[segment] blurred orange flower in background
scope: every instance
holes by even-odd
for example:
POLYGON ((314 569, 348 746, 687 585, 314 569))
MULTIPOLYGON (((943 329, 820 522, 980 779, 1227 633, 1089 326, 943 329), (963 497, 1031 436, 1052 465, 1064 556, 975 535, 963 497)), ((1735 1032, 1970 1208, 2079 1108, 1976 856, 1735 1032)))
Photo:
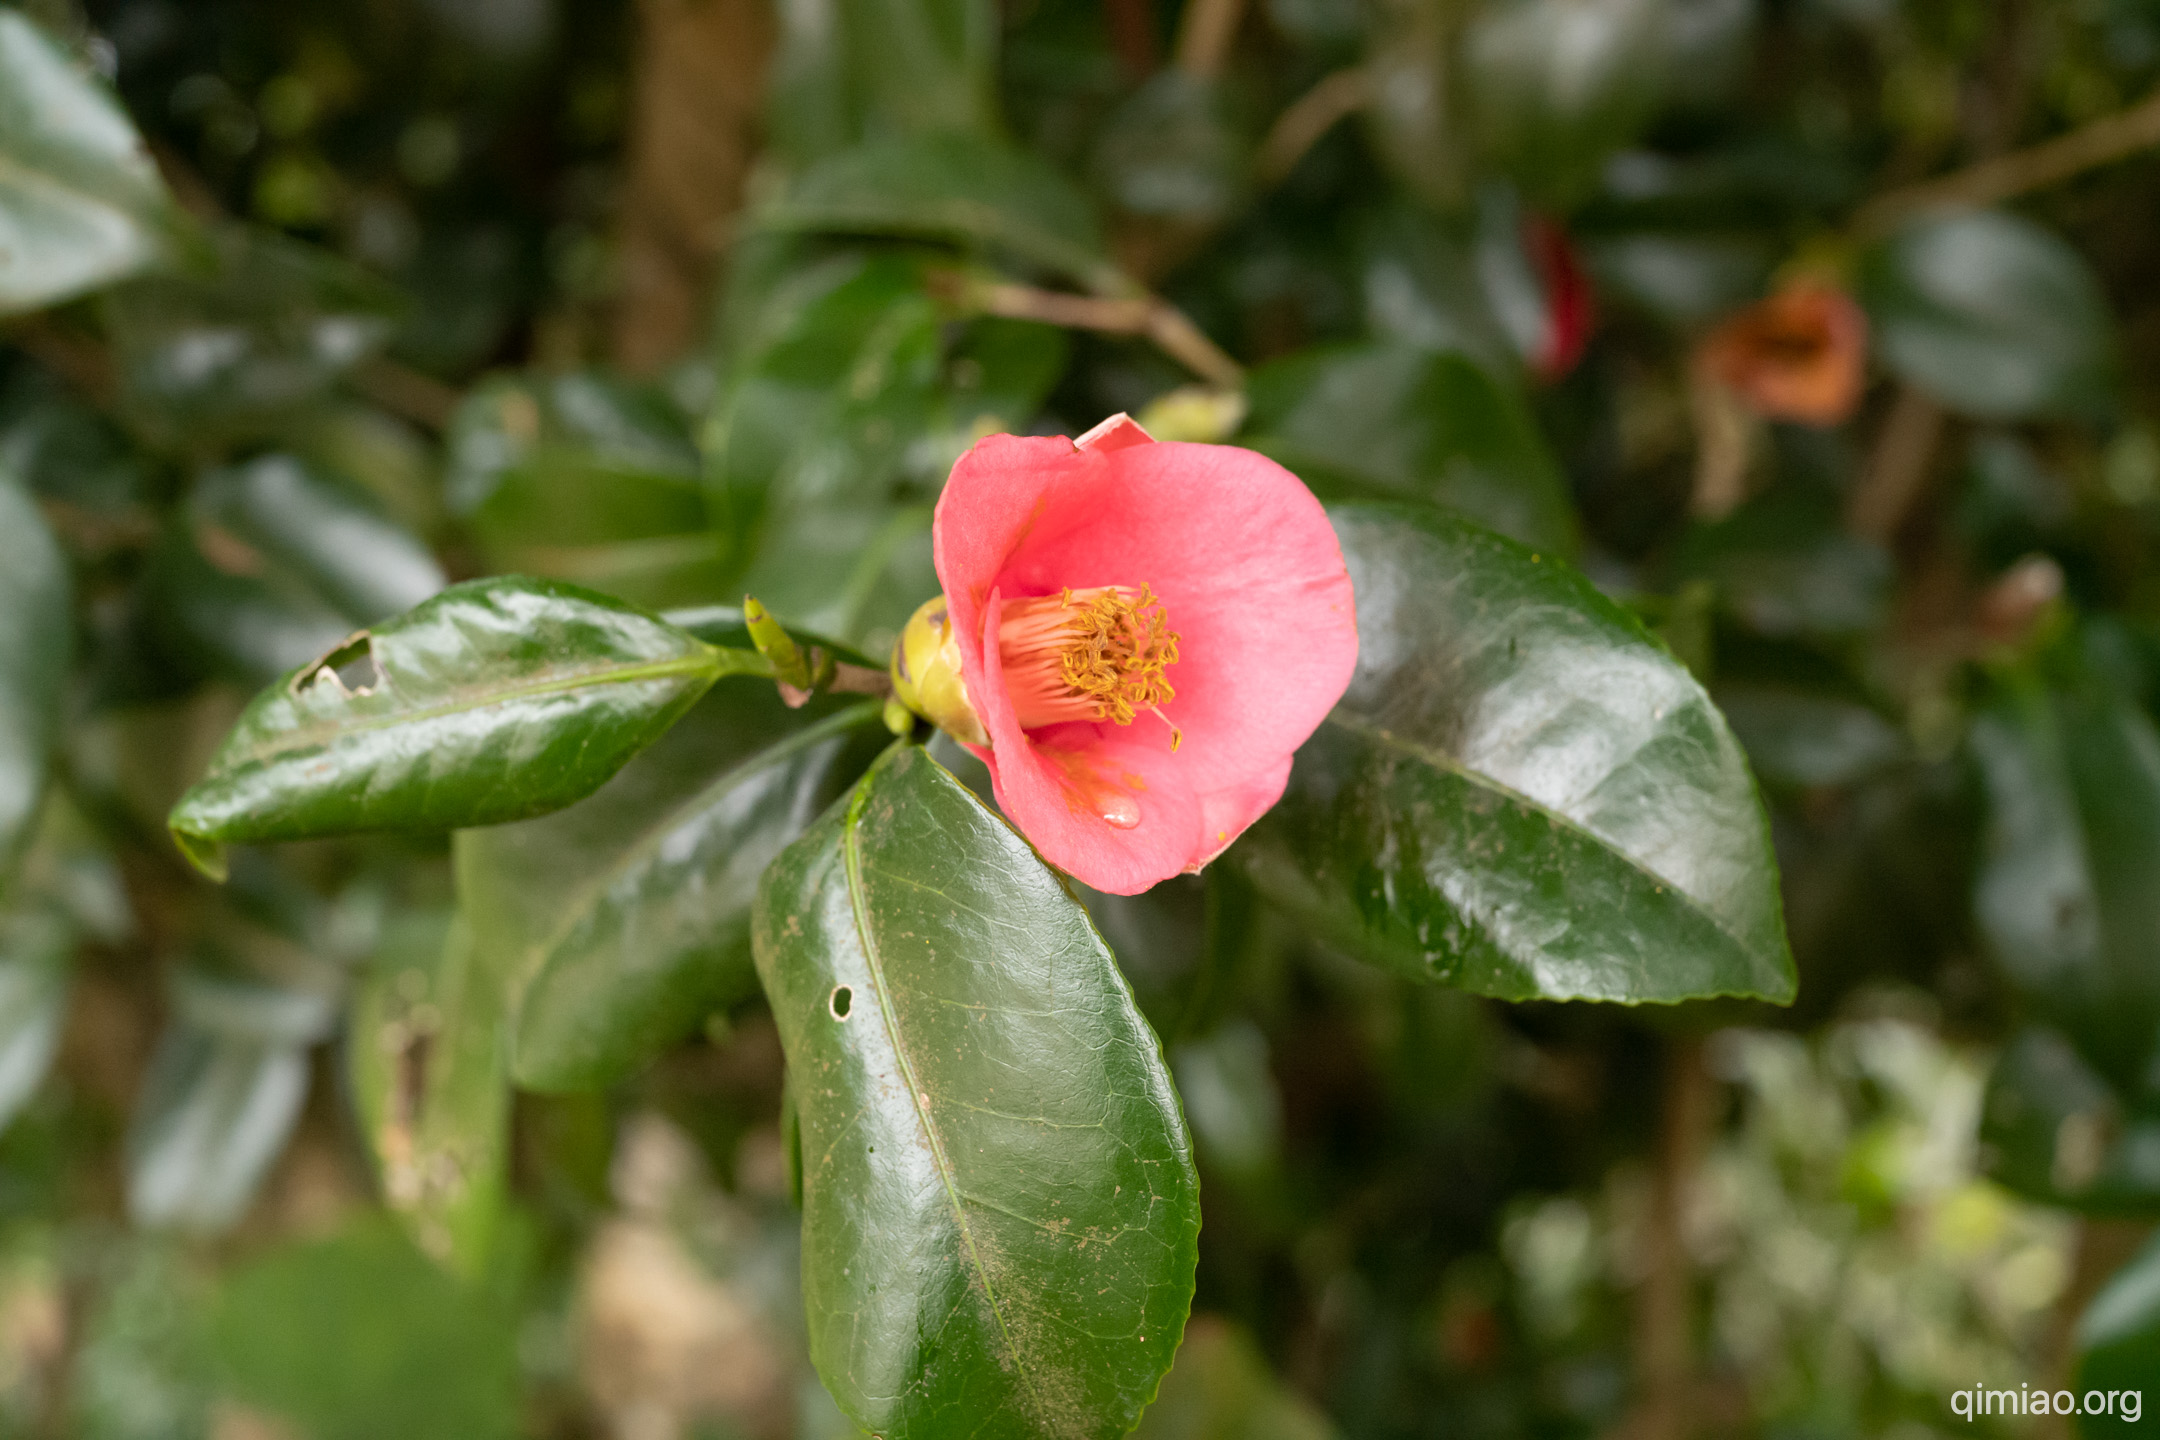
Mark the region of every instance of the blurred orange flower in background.
POLYGON ((1748 409, 1766 418, 1823 426, 1839 424, 1853 414, 1864 388, 1868 325, 1865 314, 1847 293, 1819 282, 1802 282, 1729 316, 1698 344, 1694 360, 1699 372, 1734 393, 1748 409))

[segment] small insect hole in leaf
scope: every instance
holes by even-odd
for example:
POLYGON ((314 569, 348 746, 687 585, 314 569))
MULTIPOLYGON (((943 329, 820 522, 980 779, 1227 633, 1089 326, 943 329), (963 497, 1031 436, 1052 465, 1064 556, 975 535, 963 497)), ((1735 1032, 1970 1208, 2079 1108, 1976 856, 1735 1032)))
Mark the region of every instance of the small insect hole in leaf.
POLYGON ((369 632, 360 630, 297 675, 292 688, 296 695, 308 687, 327 682, 335 685, 340 692, 349 696, 364 696, 372 693, 382 678, 373 654, 373 637, 369 632))
POLYGON ((830 1012, 836 1020, 846 1020, 851 1012, 852 1004, 852 988, 845 985, 835 986, 830 996, 829 1005, 830 1012))

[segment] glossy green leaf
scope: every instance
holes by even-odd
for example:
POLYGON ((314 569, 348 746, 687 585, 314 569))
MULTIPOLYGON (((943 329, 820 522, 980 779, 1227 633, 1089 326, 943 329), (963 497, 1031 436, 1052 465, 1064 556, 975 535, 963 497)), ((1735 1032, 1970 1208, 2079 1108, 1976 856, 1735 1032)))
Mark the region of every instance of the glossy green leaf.
POLYGON ((1195 1316, 1159 1395, 1134 1433, 1135 1440, 1330 1440, 1338 1433, 1322 1414, 1286 1386, 1269 1368, 1250 1336, 1225 1321, 1211 1316, 1195 1316))
POLYGON ((70 577, 67 563, 33 499, 4 473, 0 473, 0 894, 5 892, 7 875, 28 836, 44 790, 51 751, 56 739, 73 636, 70 577))
POLYGON ((149 440, 166 448, 194 451, 226 442, 277 435, 292 423, 296 409, 324 399, 340 377, 390 339, 400 302, 394 290, 333 254, 262 231, 233 226, 212 232, 204 265, 185 272, 147 277, 112 290, 103 301, 124 415, 149 440))
POLYGON ((767 680, 741 680, 719 685, 664 737, 590 797, 556 814, 514 825, 462 832, 457 842, 460 899, 471 922, 508 953, 504 968, 521 995, 515 1028, 515 1079, 537 1090, 602 1089, 756 988, 749 942, 750 911, 762 870, 858 774, 888 735, 875 702, 826 697, 790 711, 767 680))
POLYGON ((2079 1437, 2113 1437, 2137 1433, 2154 1423, 2152 1407, 2160 1398, 2152 1382, 2160 1372, 2160 1237, 2147 1244, 2105 1284, 2077 1320, 2074 1335, 2077 1358, 2075 1381, 2082 1408, 2090 1391, 2102 1391, 2108 1399, 2099 1415, 2081 1414, 2076 1423, 2079 1437), (2134 1397, 2134 1406, 2126 1403, 2125 1391, 2134 1397))
POLYGON ((997 126, 995 101, 998 17, 987 0, 783 0, 776 7, 782 37, 774 57, 768 116, 777 152, 797 167, 866 141, 891 135, 992 134, 997 126))
POLYGON ((307 1047, 327 1035, 335 1019, 334 997, 319 990, 289 988, 190 968, 177 975, 173 990, 175 1020, 159 1041, 142 1084, 127 1136, 128 1212, 141 1225, 209 1231, 220 1230, 237 1220, 280 1151, 298 1116, 308 1083, 307 1047))
POLYGON ((283 1246, 254 1257, 228 1280, 211 1314, 212 1345, 225 1387, 247 1403, 300 1426, 315 1440, 374 1440, 393 1435, 412 1440, 508 1440, 519 1433, 517 1334, 514 1318, 493 1298, 457 1283, 377 1217, 335 1236, 283 1246))
POLYGON ((162 182, 134 127, 107 88, 89 76, 19 10, 0 9, 0 315, 36 309, 126 277, 155 262, 163 251, 173 212, 162 182))
POLYGON ((2052 693, 2033 677, 2012 680, 1973 720, 1969 741, 1989 805, 1974 893, 1974 911, 1992 957, 2046 1017, 2064 1029, 2091 1063, 2124 1093, 2134 1092, 2160 1034, 2160 975, 2152 964, 2151 937, 2160 926, 2160 733, 2138 708, 2097 684, 2052 693))
POLYGON ((893 1440, 949 1435, 1115 1437, 1131 1427, 1171 1362, 1192 1296, 1199 1197, 1189 1149, 1162 1057, 1110 956, 1077 904, 1023 841, 918 747, 896 745, 855 791, 776 861, 758 895, 754 934, 759 973, 779 1026, 799 1116, 803 1167, 803 1281, 812 1356, 826 1385, 856 1422, 893 1440))
POLYGON ((44 905, 18 905, 0 912, 0 1130, 4 1130, 42 1081, 57 1050, 69 987, 69 965, 78 935, 73 925, 57 910, 44 905))
POLYGON ((777 230, 891 236, 943 242, 1000 254, 1055 271, 1089 288, 1112 292, 1133 288, 1104 252, 1100 223, 1085 195, 1040 159, 998 141, 970 135, 938 134, 880 141, 834 155, 804 173, 779 202, 759 212, 759 223, 777 230))
POLYGON ((503 1214, 509 1153, 508 984, 503 946, 459 917, 420 910, 389 926, 353 1001, 347 1063, 360 1118, 375 1156, 384 1196, 428 1253, 473 1277, 489 1266, 503 1214))
POLYGON ((727 543, 710 525, 698 454, 683 419, 663 397, 596 371, 546 377, 502 376, 486 382, 467 395, 450 427, 448 491, 451 508, 467 516, 493 568, 572 580, 645 605, 688 603, 726 593, 727 543))
POLYGON ((1765 815, 1738 743, 1697 682, 1627 614, 1566 565, 1447 515, 1408 507, 1349 505, 1331 511, 1357 591, 1360 639, 1359 668, 1342 703, 1297 756, 1285 798, 1235 850, 1263 892, 1357 955, 1402 973, 1505 998, 1571 998, 1666 1002, 1724 994, 1788 1001, 1795 987, 1765 815))
POLYGON ((728 668, 757 669, 755 654, 716 650, 676 627, 617 601, 562 583, 503 577, 460 584, 290 674, 253 700, 198 781, 174 808, 168 823, 185 850, 203 857, 225 842, 260 842, 368 830, 439 830, 522 819, 585 796, 660 734, 728 668))
POLYGON ((1544 442, 1523 396, 1462 355, 1393 344, 1315 350, 1265 367, 1251 378, 1252 413, 1247 425, 1252 444, 1272 455, 1331 498, 1404 497, 1445 505, 1502 532, 1551 552, 1572 553, 1576 528, 1564 476, 1544 442))
POLYGON ((1982 210, 1933 216, 1914 221, 1875 251, 1861 270, 1861 296, 1873 322, 1875 347, 1887 368, 1952 409, 1991 419, 2010 420, 2104 409, 2111 395, 2113 332, 2105 295, 2087 263, 2064 239, 2032 221, 2000 211, 1982 210))

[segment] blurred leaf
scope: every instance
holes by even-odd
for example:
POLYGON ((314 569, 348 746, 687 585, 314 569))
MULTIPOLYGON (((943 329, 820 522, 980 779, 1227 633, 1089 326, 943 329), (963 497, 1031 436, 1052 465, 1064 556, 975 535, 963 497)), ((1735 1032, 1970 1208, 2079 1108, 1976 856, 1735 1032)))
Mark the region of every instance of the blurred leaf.
POLYGON ((518 1433, 516 1332, 511 1315, 435 1267, 393 1228, 371 1221, 330 1239, 285 1246, 256 1258, 227 1281, 214 1312, 211 1334, 219 1366, 236 1396, 297 1423, 312 1440, 375 1440, 392 1435, 415 1440, 507 1440, 518 1433))
POLYGON ((155 659, 189 677, 208 676, 256 687, 330 650, 352 633, 358 622, 335 609, 291 566, 278 563, 214 526, 196 526, 177 516, 153 544, 136 606, 142 628, 154 641, 151 655, 127 655, 124 670, 111 685, 126 699, 135 699, 139 686, 156 693, 155 676, 146 673, 155 659))
POLYGON ((1325 1417, 1276 1378, 1249 1336, 1217 1317, 1196 1314, 1189 1326, 1172 1368, 1134 1435, 1134 1440, 1330 1440, 1338 1433, 1325 1417))
POLYGON ((174 216, 165 189, 138 134, 107 88, 89 76, 18 10, 0 9, 0 315, 37 309, 134 274, 160 258, 174 216))
POLYGON ((1458 352, 1493 370, 1512 371, 1519 368, 1519 356, 1495 313, 1478 268, 1476 238, 1464 225, 1446 223, 1422 207, 1395 205, 1381 208, 1360 227, 1357 243, 1367 322, 1377 336, 1425 350, 1458 352))
POLYGON ((42 1082, 57 1049, 67 1001, 70 963, 77 938, 74 926, 56 910, 40 904, 18 904, 0 911, 0 1130, 4 1130, 42 1082))
POLYGON ((131 446, 122 432, 96 409, 72 397, 56 383, 25 373, 21 384, 10 385, 0 403, 0 470, 11 471, 34 496, 62 503, 114 523, 116 529, 140 521, 151 490, 146 458, 131 446))
POLYGON ((1202 226, 1223 223, 1243 199, 1248 185, 1249 144, 1229 117, 1223 86, 1173 67, 1159 71, 1122 102, 1104 124, 1096 142, 1093 167, 1102 189, 1117 207, 1131 214, 1202 226))
POLYGON ((66 560, 30 496, 5 473, 0 473, 0 894, 6 894, 8 874, 29 834, 45 786, 50 753, 56 741, 73 637, 70 575, 66 560))
POLYGON ((207 474, 197 485, 189 506, 197 525, 215 526, 266 560, 292 568, 333 608, 356 623, 370 623, 411 608, 438 592, 448 581, 426 546, 389 518, 366 491, 291 456, 272 454, 207 474))
POLYGON ((1777 251, 1754 234, 1740 233, 1637 233, 1586 240, 1584 249, 1601 294, 1623 297, 1675 329, 1699 328, 1758 297, 1778 258, 1777 251))
POLYGON ((1697 527, 1684 538, 1675 561, 1680 577, 1711 581, 1720 604, 1758 634, 1771 637, 1852 635, 1872 630, 1883 620, 1894 578, 1892 559, 1882 547, 1854 537, 1845 530, 1828 498, 1796 489, 1782 489, 1758 497, 1722 521, 1697 527))
POLYGON ((1716 686, 1713 697, 1745 750, 1754 772, 1767 783, 1800 787, 1847 785, 1903 759, 1908 753, 1903 736, 1884 716, 1857 701, 1788 685, 1742 682, 1716 686))
POLYGON ((1954 410, 2001 421, 2108 409, 2113 387, 2113 326, 2101 286, 2082 256, 2061 237, 2031 221, 2002 211, 1982 210, 1917 219, 1869 255, 1861 273, 1861 296, 1875 329, 1876 343, 1886 368, 1954 410))
POLYGON ((216 1385, 207 1332, 208 1309, 213 1296, 211 1266, 168 1238, 105 1234, 96 1238, 96 1290, 93 1307, 84 1320, 68 1396, 71 1433, 83 1440, 209 1440, 216 1385))
POLYGON ((393 330, 399 300, 394 290, 340 258, 271 233, 234 226, 212 232, 207 269, 144 278, 115 289, 104 298, 104 315, 117 368, 122 412, 148 439, 168 449, 197 451, 244 439, 274 436, 291 423, 295 409, 324 398, 342 374, 383 345, 393 330))
POLYGON ((452 508, 468 517, 493 567, 572 580, 642 604, 661 605, 708 600, 725 593, 727 543, 710 525, 696 448, 683 420, 661 395, 596 371, 553 376, 500 376, 473 389, 451 422, 448 488, 452 508))
POLYGON ((1195 1136, 1199 1155, 1213 1173, 1247 1177, 1264 1172, 1279 1162, 1282 1137, 1281 1097, 1269 1065, 1266 1037, 1249 1020, 1231 1019, 1205 1037, 1177 1045, 1172 1058, 1180 1099, 1195 1136))
POLYGON ((2116 1436, 2134 1428, 2126 1418, 2118 1393, 2127 1391, 2137 1395, 2136 1429, 2152 1423, 2143 1419, 2147 1407, 2155 1398, 2151 1381, 2160 1371, 2160 1238, 2156 1238, 2111 1277, 2077 1320, 2074 1336, 2077 1355, 2076 1383, 2079 1392, 2106 1391, 2114 1414, 2098 1416, 2084 1415, 2076 1422, 2079 1436, 2116 1436))
POLYGON ((898 628, 938 587, 929 552, 930 508, 954 459, 982 432, 1023 429, 1063 365, 1064 339, 1050 327, 987 318, 954 332, 949 313, 925 291, 920 264, 904 257, 843 255, 809 266, 782 284, 772 296, 715 412, 710 438, 711 470, 747 555, 741 585, 786 621, 852 642, 898 628))
POLYGON ((522 824, 465 832, 458 839, 460 899, 473 926, 508 957, 501 968, 522 995, 515 1027, 515 1074, 520 1085, 545 1091, 599 1089, 620 1079, 756 986, 749 942, 750 911, 759 877, 768 863, 856 777, 887 733, 875 702, 823 698, 802 710, 788 710, 767 681, 720 684, 665 736, 591 796, 566 810, 522 824))
POLYGON ((1367 346, 1313 350, 1264 367, 1251 377, 1252 416, 1246 424, 1251 443, 1285 464, 1329 498, 1406 497, 1442 504, 1549 553, 1573 553, 1576 525, 1563 476, 1521 395, 1463 355, 1393 346, 1367 346))
POLYGON ((2119 1089, 2134 1089, 2160 1037, 2160 972, 2152 964, 2151 936, 2160 932, 2160 734, 2143 711, 2098 684, 2051 692, 2033 676, 2012 678, 1973 720, 1969 741, 1988 799, 1988 817, 1974 891, 1975 914, 1992 955, 2035 1006, 2069 1033, 2087 1059, 2119 1089))
POLYGON ((782 35, 774 60, 767 114, 777 152, 797 167, 861 143, 893 135, 988 135, 996 132, 995 75, 999 21, 989 0, 783 0, 776 6, 782 35))
POLYGON ((1501 0, 1484 8, 1464 31, 1462 71, 1475 127, 1485 153, 1527 190, 1551 202, 1580 198, 1594 183, 1601 161, 1636 135, 1655 111, 1665 85, 1670 0, 1501 0))
POLYGON ((1199 1198, 1188 1146, 1160 1051, 1085 914, 1023 842, 918 747, 896 745, 854 792, 775 862, 759 892, 754 930, 759 973, 780 1028, 798 1109, 804 1162, 803 1283, 812 1357, 827 1385, 856 1422, 896 1439, 944 1434, 957 1413, 978 1437, 1119 1436, 1131 1426, 1170 1363, 1192 1294, 1199 1198))
POLYGON ((243 714, 201 778, 175 806, 169 822, 177 841, 204 864, 224 842, 260 842, 368 830, 440 830, 522 819, 586 795, 671 725, 722 672, 756 667, 754 655, 711 648, 683 630, 606 597, 558 583, 505 577, 466 582, 375 628, 263 691, 243 714))
POLYGON ((1331 511, 1359 598, 1360 667, 1338 709, 1298 754, 1285 798, 1235 851, 1265 894, 1361 957, 1407 975, 1507 998, 1584 998, 1639 1002, 1740 994, 1786 1002, 1795 988, 1765 816, 1739 746, 1697 682, 1628 615, 1567 566, 1443 514, 1408 507, 1345 505, 1331 511))
POLYGON ((957 133, 878 141, 834 155, 805 172, 778 202, 758 212, 761 225, 780 230, 891 236, 944 242, 1003 254, 1058 273, 1089 288, 1110 292, 1132 289, 1104 253, 1100 225, 1086 196, 1049 165, 1000 141, 957 133))
POLYGON ((2033 1025, 2019 1032, 1997 1060, 1985 1095, 1981 1133, 1991 1176, 2009 1188, 2041 1202, 2091 1213, 2160 1213, 2160 1108, 2148 1104, 2142 1114, 2127 1113, 2123 1100, 2058 1030, 2033 1025))
POLYGON ((425 546, 389 518, 369 494, 289 455, 272 454, 207 474, 194 489, 183 520, 170 527, 154 552, 147 583, 150 621, 166 652, 196 671, 257 686, 320 655, 361 626, 415 606, 441 589, 446 578, 425 546))
POLYGON ((510 1101, 507 1048, 507 974, 502 948, 460 915, 454 920, 439 912, 414 912, 390 926, 354 998, 347 1061, 360 1118, 375 1154, 385 1198, 406 1222, 424 1249, 471 1279, 488 1267, 501 1221, 507 1185, 510 1101))
POLYGON ((206 1231, 224 1229, 239 1218, 296 1122, 308 1083, 307 1047, 327 1035, 335 1019, 335 997, 316 990, 283 987, 189 968, 176 976, 173 991, 175 1019, 157 1043, 131 1118, 127 1144, 129 1214, 140 1225, 206 1231))

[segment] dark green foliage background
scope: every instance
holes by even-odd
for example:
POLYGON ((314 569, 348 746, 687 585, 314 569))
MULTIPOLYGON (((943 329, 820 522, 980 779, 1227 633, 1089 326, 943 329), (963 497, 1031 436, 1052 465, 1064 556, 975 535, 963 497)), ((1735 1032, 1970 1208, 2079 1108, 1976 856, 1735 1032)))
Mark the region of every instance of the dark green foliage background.
POLYGON ((1224 1439, 2011 1434, 1952 1414, 1956 1384, 2135 1387, 2160 1402, 2160 886, 2160 155, 2160 12, 2138 0, 285 0, 0 3, 0 1435, 136 1437, 1086 1435, 1224 1439), (1270 814, 1208 871, 1119 899, 1061 878, 995 815, 982 766, 948 741, 894 734, 859 687, 784 704, 747 593, 823 656, 875 668, 935 579, 930 518, 950 463, 984 433, 1074 434, 1123 409, 1167 436, 1247 444, 1293 468, 1330 507, 1360 596, 1361 668, 1270 814), (1836 425, 1761 420, 1705 386, 1696 348, 1714 323, 1798 278, 1847 290, 1867 317, 1866 389, 1836 425), (675 354, 632 361, 649 153, 727 110, 748 182, 690 233, 675 354), (663 84, 652 35, 771 51, 761 103, 663 84), (1554 236, 1592 300, 1563 347, 1554 236))

